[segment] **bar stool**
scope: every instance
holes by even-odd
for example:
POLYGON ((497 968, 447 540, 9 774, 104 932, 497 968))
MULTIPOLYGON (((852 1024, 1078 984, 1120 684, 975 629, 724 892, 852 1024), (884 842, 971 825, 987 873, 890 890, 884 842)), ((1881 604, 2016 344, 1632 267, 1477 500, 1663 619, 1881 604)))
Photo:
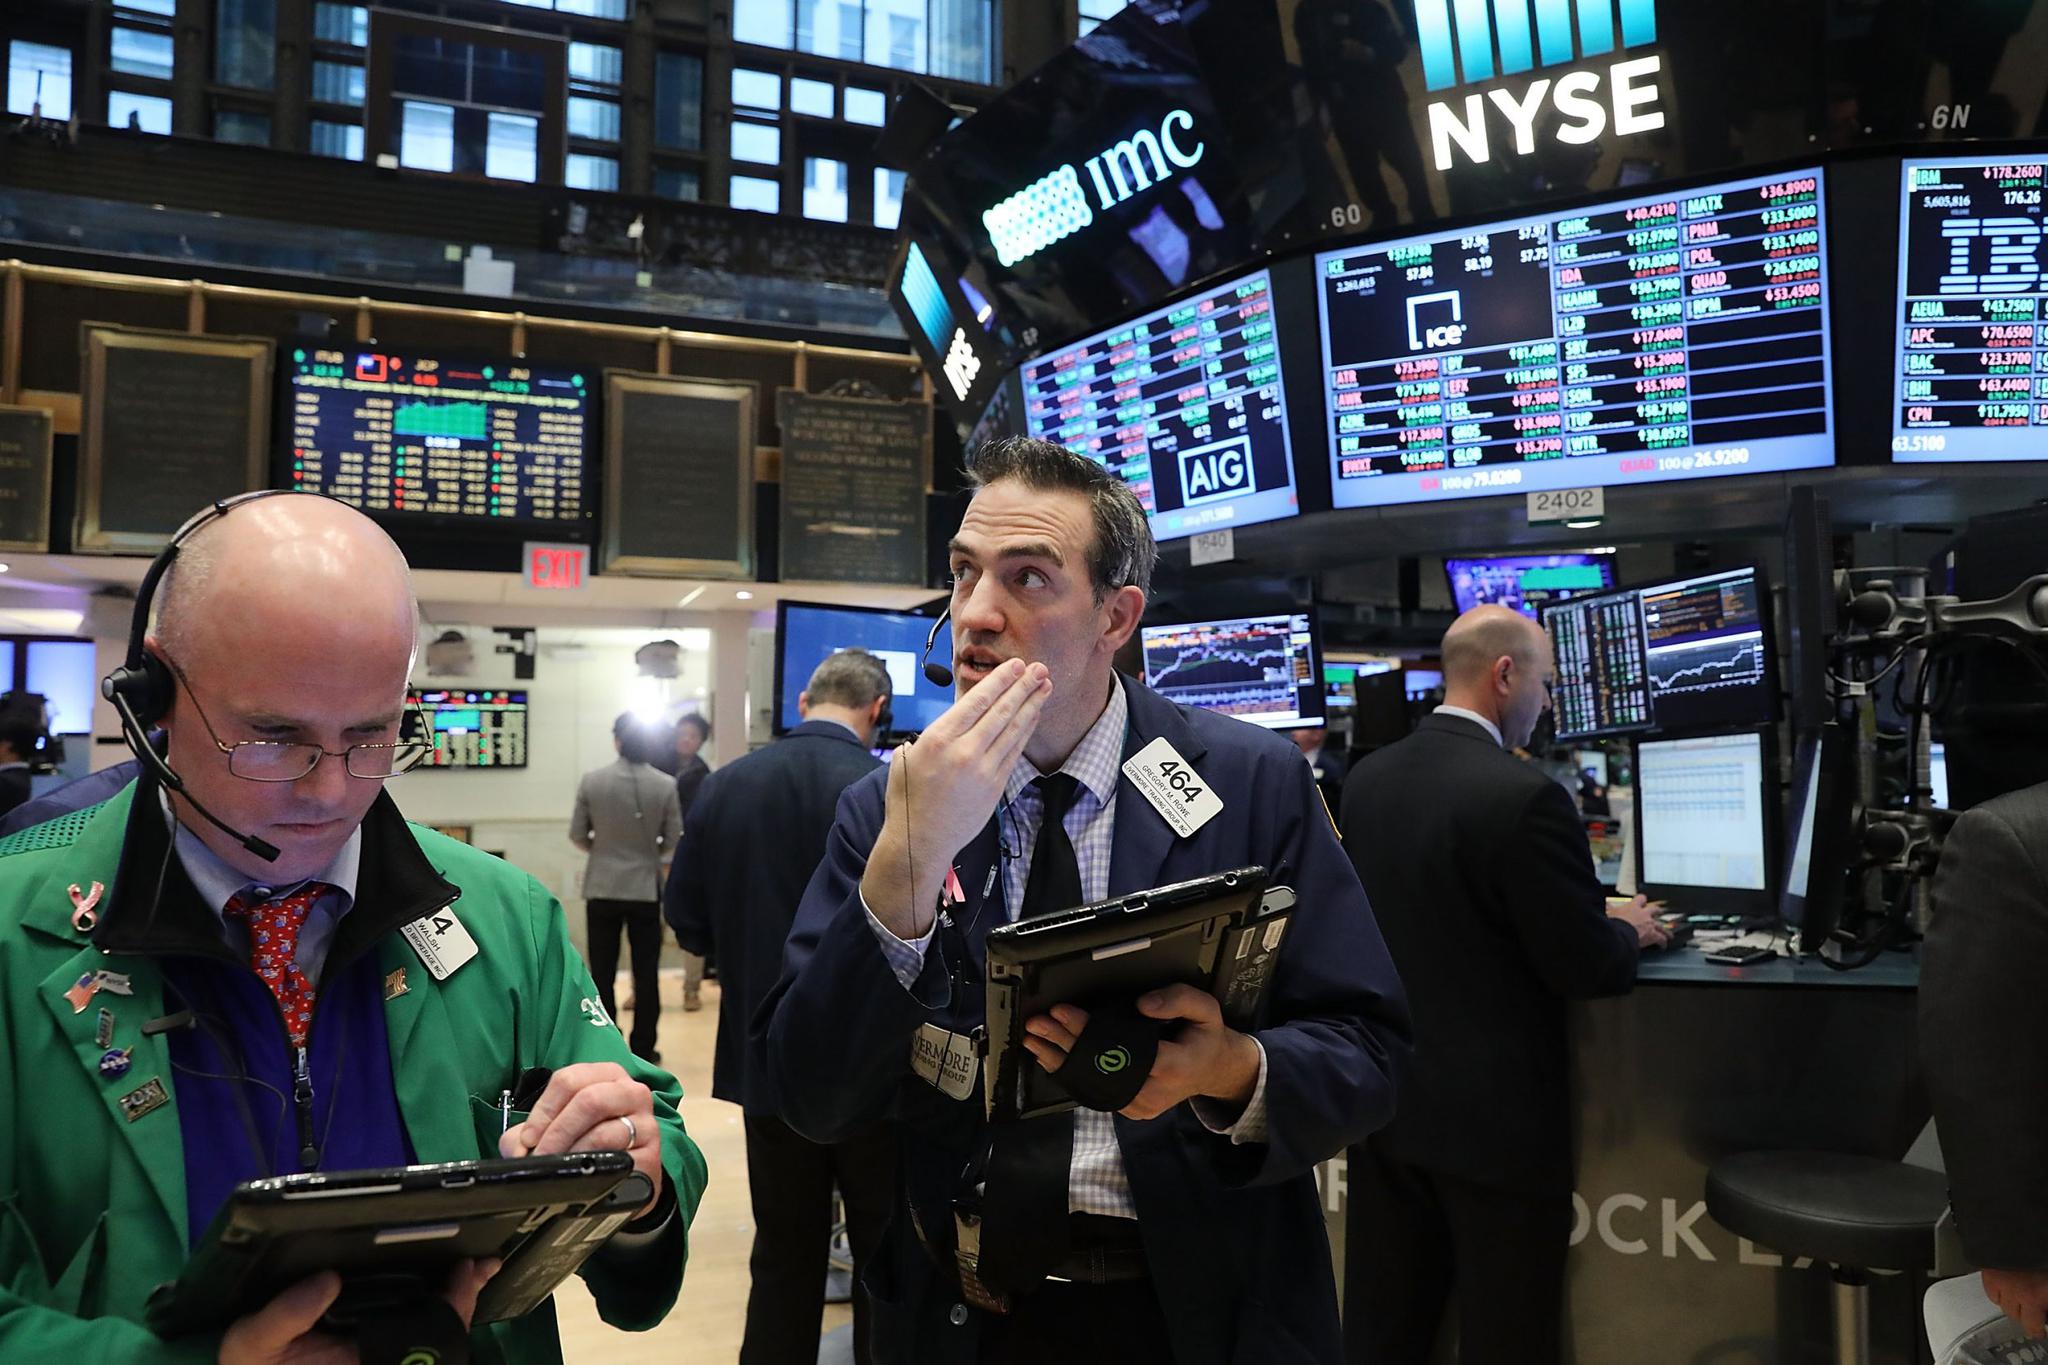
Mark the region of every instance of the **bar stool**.
POLYGON ((1948 1207, 1947 1182, 1943 1172, 1881 1159, 1823 1152, 1776 1151, 1739 1153, 1716 1162, 1707 1173, 1706 1202, 1709 1214, 1729 1231, 1780 1254, 1826 1262, 1832 1267, 1836 1365, 1870 1365, 1868 1288, 1871 1270, 1926 1271, 1936 1268, 1936 1229, 1948 1207))

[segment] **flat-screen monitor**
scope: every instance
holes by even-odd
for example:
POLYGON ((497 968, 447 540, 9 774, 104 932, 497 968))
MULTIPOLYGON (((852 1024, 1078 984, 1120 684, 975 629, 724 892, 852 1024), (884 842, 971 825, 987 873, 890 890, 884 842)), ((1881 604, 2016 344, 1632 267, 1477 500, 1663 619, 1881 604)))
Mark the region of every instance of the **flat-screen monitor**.
POLYGON ((299 348, 292 351, 288 366, 289 444, 284 447, 277 486, 332 496, 375 516, 405 519, 435 517, 556 534, 585 526, 587 387, 592 375, 509 360, 473 361, 379 348, 299 348))
POLYGON ((1635 755, 1638 885, 1643 894, 1671 901, 1676 909, 1773 917, 1778 908, 1771 899, 1770 850, 1775 792, 1766 790, 1768 748, 1763 730, 1637 742, 1635 755))
POLYGON ((1553 644, 1558 674, 1553 700, 1556 734, 1562 740, 1652 730, 1678 732, 1759 724, 1776 718, 1778 697, 1763 579, 1756 567, 1743 567, 1578 598, 1544 607, 1541 618, 1553 644))
POLYGON ((410 700, 422 710, 433 738, 433 750, 422 766, 448 768, 523 768, 527 766, 528 698, 525 691, 446 689, 412 689, 410 700))
POLYGON ((1398 666, 1390 660, 1358 661, 1354 660, 1336 661, 1325 660, 1322 671, 1325 684, 1327 710, 1348 710, 1354 707, 1357 699, 1355 685, 1359 677, 1391 672, 1398 666))
POLYGON ((1404 669, 1402 675, 1404 694, 1409 700, 1421 700, 1444 687, 1444 676, 1440 670, 1415 669, 1404 669))
MULTIPOLYGON (((876 656, 888 668, 893 688, 890 733, 899 736, 919 733, 954 703, 954 689, 933 684, 922 672, 924 644, 935 618, 877 609, 782 601, 777 604, 774 733, 783 735, 803 722, 797 703, 816 667, 839 649, 858 648, 876 656)), ((941 627, 933 646, 931 661, 945 666, 951 663, 951 633, 941 627)))
POLYGON ((2040 361, 2048 286, 2040 261, 2044 227, 2044 163, 2039 157, 1908 159, 1902 165, 1892 445, 1893 459, 1904 462, 2048 460, 2048 384, 2040 361))
POLYGON ((1806 468, 1832 464, 1823 181, 1817 169, 1633 198, 1317 255, 1334 505, 1341 508, 1806 468))
POLYGON ((1271 273, 1262 269, 1045 355, 1022 367, 1027 432, 1094 458, 1125 480, 1144 504, 1158 541, 1293 516, 1299 511, 1275 324, 1271 273))
POLYGON ((1850 832, 1853 758, 1841 726, 1831 723, 1799 738, 1794 756, 1791 786, 1787 792, 1785 870, 1780 897, 1780 916, 1785 924, 1800 931, 1802 948, 1816 953, 1838 922, 1845 873, 1844 860, 1850 832))
POLYGON ((1613 555, 1585 552, 1566 552, 1550 554, 1447 559, 1444 566, 1457 612, 1462 613, 1485 604, 1504 605, 1532 619, 1539 619, 1541 605, 1611 588, 1615 580, 1613 555))
POLYGON ((1215 711, 1273 729, 1325 723, 1324 688, 1312 622, 1308 613, 1297 612, 1141 628, 1146 683, 1176 703, 1215 711))
POLYGON ((1950 801, 1948 781, 1946 745, 1940 742, 1933 742, 1930 746, 1929 769, 1929 784, 1933 806, 1948 810, 1950 801))

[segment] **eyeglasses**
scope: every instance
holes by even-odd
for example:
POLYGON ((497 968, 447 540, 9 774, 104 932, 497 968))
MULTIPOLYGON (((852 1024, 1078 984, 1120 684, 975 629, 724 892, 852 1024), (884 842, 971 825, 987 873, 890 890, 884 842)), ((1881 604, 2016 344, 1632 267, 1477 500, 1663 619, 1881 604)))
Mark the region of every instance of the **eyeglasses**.
MULTIPOLYGON (((230 774, 247 780, 278 783, 298 781, 310 775, 325 756, 342 759, 349 776, 360 779, 382 779, 404 773, 421 764, 432 752, 431 744, 404 739, 391 743, 361 743, 337 752, 309 742, 243 741, 232 744, 222 742, 179 667, 166 658, 165 662, 186 693, 214 745, 227 756, 230 774)), ((413 709, 417 734, 428 734, 426 718, 416 705, 413 709)))

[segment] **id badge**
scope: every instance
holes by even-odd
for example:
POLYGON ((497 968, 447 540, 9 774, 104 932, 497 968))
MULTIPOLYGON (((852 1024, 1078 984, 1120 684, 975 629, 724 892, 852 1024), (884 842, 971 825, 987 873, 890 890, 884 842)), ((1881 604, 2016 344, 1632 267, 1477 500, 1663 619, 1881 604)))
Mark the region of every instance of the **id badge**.
POLYGON ((913 1068, 920 1077, 950 1098, 959 1101, 968 1099, 974 1093, 979 1067, 978 1050, 971 1036, 951 1032, 934 1024, 919 1026, 911 1041, 911 1060, 913 1068))

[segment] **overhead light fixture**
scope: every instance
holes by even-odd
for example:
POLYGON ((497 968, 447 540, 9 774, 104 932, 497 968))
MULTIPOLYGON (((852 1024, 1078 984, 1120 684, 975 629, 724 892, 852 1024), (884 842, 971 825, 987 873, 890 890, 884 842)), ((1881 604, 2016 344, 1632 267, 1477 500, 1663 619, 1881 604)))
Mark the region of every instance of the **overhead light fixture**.
POLYGON ((749 601, 753 599, 754 595, 750 590, 738 590, 735 594, 736 599, 742 601, 749 601))
POLYGON ((1603 523, 1600 518, 1580 520, 1569 520, 1562 523, 1566 528, 1581 530, 1593 529, 1598 527, 1603 523))
POLYGON ((677 602, 677 608, 687 607, 706 592, 708 585, 699 584, 677 602))

